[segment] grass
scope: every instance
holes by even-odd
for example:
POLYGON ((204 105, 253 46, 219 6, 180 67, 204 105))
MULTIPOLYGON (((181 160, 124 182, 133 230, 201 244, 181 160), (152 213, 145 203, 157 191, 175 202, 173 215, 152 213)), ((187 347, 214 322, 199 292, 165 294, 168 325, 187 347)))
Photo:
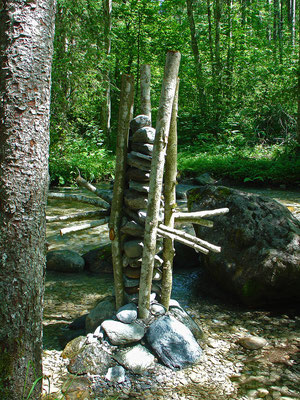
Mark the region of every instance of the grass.
POLYGON ((208 172, 217 178, 227 178, 235 181, 239 183, 244 182, 251 182, 269 184, 300 184, 300 157, 296 155, 296 152, 290 151, 283 147, 278 145, 268 146, 257 145, 252 147, 248 146, 242 147, 225 144, 217 145, 212 143, 209 149, 207 145, 203 146, 190 147, 186 146, 180 149, 178 157, 178 169, 182 177, 192 177, 208 172))

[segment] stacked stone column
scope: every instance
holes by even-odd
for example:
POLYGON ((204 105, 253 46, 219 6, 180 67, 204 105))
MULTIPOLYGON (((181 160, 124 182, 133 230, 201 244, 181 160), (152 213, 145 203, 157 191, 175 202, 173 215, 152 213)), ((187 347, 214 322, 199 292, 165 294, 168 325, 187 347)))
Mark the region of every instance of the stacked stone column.
MULTIPOLYGON (((130 124, 130 131, 127 162, 126 183, 126 187, 124 195, 124 203, 123 218, 121 230, 122 236, 123 258, 123 274, 125 291, 128 300, 137 299, 139 291, 139 281, 141 269, 143 248, 144 226, 147 210, 149 187, 152 154, 155 135, 155 129, 150 126, 151 122, 149 117, 144 115, 139 115, 132 120, 130 124)), ((162 244, 160 239, 157 243, 157 254, 155 257, 155 263, 152 286, 152 297, 160 298, 161 290, 160 282, 162 275, 161 269, 162 265, 162 260, 158 253, 162 250, 162 244)))

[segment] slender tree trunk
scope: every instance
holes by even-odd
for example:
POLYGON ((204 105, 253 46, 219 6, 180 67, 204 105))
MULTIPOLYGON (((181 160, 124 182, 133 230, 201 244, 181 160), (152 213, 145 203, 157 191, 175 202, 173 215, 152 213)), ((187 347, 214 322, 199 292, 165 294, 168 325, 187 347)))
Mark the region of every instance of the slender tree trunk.
MULTIPOLYGON (((42 314, 43 288, 45 269, 45 209, 47 197, 48 183, 49 112, 50 104, 50 82, 55 6, 55 0, 42 0, 35 2, 2 0, 0 12, 0 43, 1 47, 0 66, 0 255, 0 399, 17 400, 27 397, 29 390, 36 378, 42 377, 42 314)), ((41 392, 41 380, 35 387, 31 397, 38 400, 41 392)))
POLYGON ((195 67, 196 73, 196 77, 197 87, 199 98, 199 107, 202 108, 204 115, 206 112, 206 97, 204 85, 203 80, 203 76, 202 67, 199 50, 197 40, 195 25, 193 13, 193 0, 186 0, 187 10, 188 17, 191 37, 191 45, 194 58, 195 67))
MULTIPOLYGON (((210 58, 212 69, 212 76, 213 80, 214 80, 215 74, 215 69, 214 64, 215 66, 214 55, 213 45, 212 30, 211 13, 211 9, 210 0, 207 0, 207 7, 208 25, 209 40, 210 58)), ((215 86, 214 83, 214 81, 213 82, 213 86, 215 86)))
POLYGON ((298 104, 297 123, 297 140, 300 147, 300 11, 299 13, 299 29, 298 34, 299 34, 298 53, 298 95, 297 93, 298 100, 298 104))
MULTIPOLYGON (((172 110, 169 138, 167 148, 164 179, 164 199, 165 203, 164 216, 164 223, 167 227, 174 228, 174 211, 176 204, 176 187, 177 165, 177 122, 178 104, 179 82, 178 78, 176 88, 172 110)), ((174 252, 174 244, 173 240, 169 238, 165 238, 163 244, 163 260, 162 293, 161 301, 168 311, 169 308, 169 304, 172 288, 172 275, 174 252)))
POLYGON ((150 87, 151 81, 151 68, 149 64, 145 64, 141 66, 141 105, 140 110, 141 108, 141 114, 148 115, 151 119, 151 85, 150 87))
POLYGON ((292 45, 295 46, 296 32, 296 0, 292 0, 292 9, 291 7, 292 15, 292 45))
POLYGON ((176 88, 180 59, 180 52, 168 52, 166 61, 164 77, 157 119, 156 131, 150 177, 150 185, 148 199, 147 216, 145 226, 144 242, 143 259, 141 269, 139 301, 139 314, 140 318, 146 318, 149 313, 151 289, 154 261, 154 257, 156 249, 156 243, 157 229, 162 189, 163 174, 165 161, 166 148, 168 140, 172 108, 176 88))
POLYGON ((110 65, 109 58, 111 51, 111 22, 112 4, 112 0, 102 0, 103 7, 104 25, 104 39, 105 61, 105 66, 103 72, 104 98, 101 111, 102 111, 102 122, 104 137, 107 144, 110 145, 111 143, 111 101, 110 78, 110 65))
POLYGON ((221 95, 222 90, 221 79, 221 67, 220 44, 220 28, 221 16, 222 4, 222 0, 216 0, 215 5, 215 73, 216 77, 215 96, 216 118, 217 122, 220 120, 222 107, 221 100, 222 96, 221 95))
POLYGON ((117 309, 124 304, 124 293, 122 256, 120 228, 122 216, 123 201, 125 181, 127 151, 128 143, 129 125, 132 118, 134 90, 134 83, 133 76, 123 75, 122 80, 121 95, 119 111, 118 131, 117 142, 116 163, 115 176, 111 214, 109 225, 110 231, 110 238, 112 241, 112 253, 114 277, 116 304, 117 309))

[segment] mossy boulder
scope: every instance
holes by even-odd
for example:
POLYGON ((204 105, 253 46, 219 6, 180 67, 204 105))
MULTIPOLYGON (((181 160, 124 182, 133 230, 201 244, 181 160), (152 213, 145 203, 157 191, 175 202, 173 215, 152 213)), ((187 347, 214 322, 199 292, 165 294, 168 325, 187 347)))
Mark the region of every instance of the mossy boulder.
POLYGON ((300 300, 300 223, 286 207, 267 197, 246 193, 226 187, 208 185, 204 187, 193 189, 188 192, 188 206, 190 211, 209 210, 226 207, 230 210, 228 214, 214 217, 214 228, 209 228, 196 225, 195 230, 198 237, 222 247, 221 253, 210 253, 206 255, 201 255, 201 262, 210 278, 224 290, 236 295, 241 301, 248 305, 257 306, 280 302, 300 300))

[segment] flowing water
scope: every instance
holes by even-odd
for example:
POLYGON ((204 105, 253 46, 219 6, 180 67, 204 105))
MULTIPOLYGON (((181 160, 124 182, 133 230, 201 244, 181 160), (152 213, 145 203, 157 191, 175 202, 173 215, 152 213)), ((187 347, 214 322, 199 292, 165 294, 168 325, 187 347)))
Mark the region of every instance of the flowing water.
MULTIPOLYGON (((295 304, 275 310, 246 310, 241 306, 216 299, 201 293, 196 283, 201 277, 199 269, 175 272, 172 297, 179 301, 204 331, 203 347, 207 358, 205 369, 207 380, 201 383, 198 377, 192 385, 176 384, 169 396, 158 398, 169 399, 216 399, 220 398, 237 399, 266 398, 266 400, 279 399, 286 400, 300 398, 300 372, 299 359, 300 337, 300 312, 295 304), (248 334, 264 337, 269 343, 263 350, 246 350, 236 343, 239 338, 248 334)), ((53 358, 61 348, 61 340, 68 324, 77 317, 85 314, 98 303, 100 299, 111 293, 113 286, 113 279, 110 274, 90 275, 88 273, 68 274, 53 272, 47 272, 45 288, 44 329, 44 338, 45 360, 53 358)), ((52 223, 47 225, 47 238, 49 250, 58 249, 70 249, 82 254, 109 241, 108 237, 107 226, 100 227, 61 237, 58 232, 63 226, 77 224, 73 223, 52 223)), ((300 191, 250 189, 249 191, 271 197, 284 204, 299 217, 300 205, 300 191)), ((86 204, 61 200, 48 200, 47 215, 63 215, 95 208, 86 204)), ((87 193, 77 189, 62 189, 63 192, 83 194, 87 193)), ((53 379, 59 380, 53 371, 53 379)))

